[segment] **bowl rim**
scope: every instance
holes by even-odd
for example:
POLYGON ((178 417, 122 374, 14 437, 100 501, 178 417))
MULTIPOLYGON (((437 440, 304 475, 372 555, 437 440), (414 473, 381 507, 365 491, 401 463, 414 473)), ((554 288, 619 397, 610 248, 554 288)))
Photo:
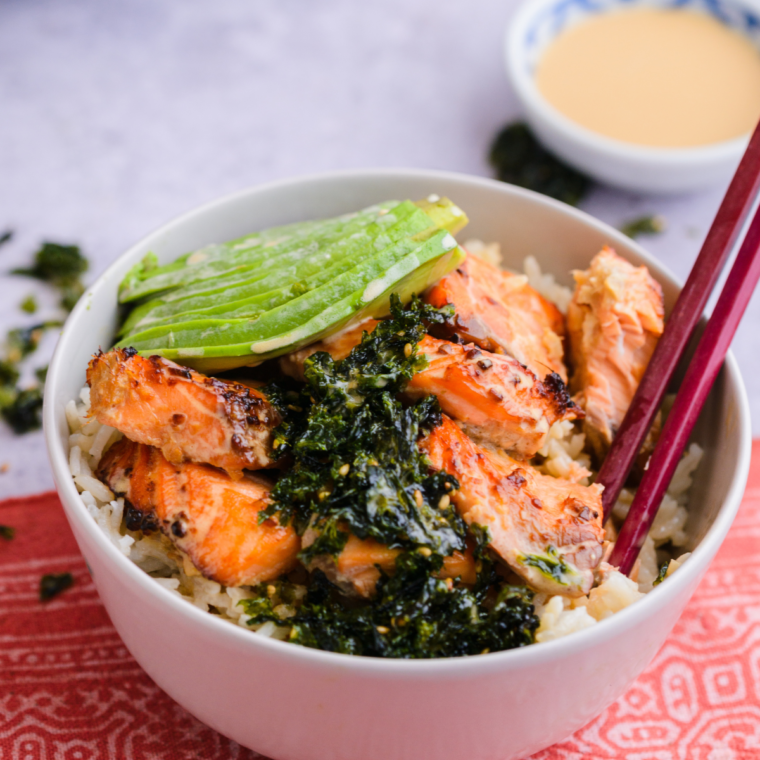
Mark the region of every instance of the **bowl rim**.
POLYGON ((537 193, 491 179, 452 172, 421 169, 370 168, 323 172, 275 181, 233 192, 195 208, 158 227, 121 253, 88 288, 66 320, 49 368, 43 411, 44 436, 58 493, 69 521, 83 531, 116 572, 123 573, 125 582, 133 581, 138 588, 191 625, 196 625, 239 646, 248 646, 271 658, 292 660, 314 667, 338 668, 387 677, 412 673, 423 678, 446 674, 465 676, 493 671, 496 667, 528 667, 536 660, 560 659, 613 637, 635 619, 675 601, 695 579, 699 579, 728 532, 741 502, 749 471, 752 442, 749 420, 749 404, 737 363, 729 351, 725 362, 726 380, 736 389, 739 450, 733 480, 712 524, 688 560, 669 579, 635 603, 593 626, 563 638, 515 649, 467 657, 420 659, 377 658, 316 650, 261 636, 201 610, 159 584, 117 549, 88 512, 77 491, 69 471, 67 454, 58 436, 57 423, 63 411, 55 406, 55 390, 72 368, 66 359, 68 341, 83 331, 91 297, 98 290, 107 287, 123 260, 141 254, 156 238, 165 237, 197 215, 220 210, 228 204, 283 188, 311 183, 319 184, 339 180, 385 178, 461 182, 507 195, 522 196, 535 203, 571 217, 604 233, 614 243, 616 239, 636 251, 659 276, 680 288, 680 281, 639 245, 608 225, 582 211, 537 193))
MULTIPOLYGON (((709 164, 727 162, 735 159, 743 153, 750 137, 750 132, 734 138, 701 146, 677 147, 645 146, 616 139, 594 131, 576 122, 564 114, 542 95, 535 83, 535 79, 526 69, 521 43, 528 25, 536 13, 557 0, 524 0, 512 18, 505 31, 503 52, 507 75, 518 96, 526 107, 578 145, 589 151, 593 151, 610 159, 625 159, 633 161, 652 163, 675 169, 701 163, 709 164)), ((650 4, 629 0, 625 7, 650 4)), ((598 15, 589 12, 584 6, 585 16, 598 15)), ((562 30, 558 30, 551 39, 555 39, 562 30)), ((616 12, 602 9, 601 13, 616 12)))

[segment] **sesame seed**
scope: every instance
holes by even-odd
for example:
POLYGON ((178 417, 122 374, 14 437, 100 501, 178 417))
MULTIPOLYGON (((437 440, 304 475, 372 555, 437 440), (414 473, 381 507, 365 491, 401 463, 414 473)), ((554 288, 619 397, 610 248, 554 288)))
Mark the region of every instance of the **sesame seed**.
POLYGON ((404 347, 404 354, 406 358, 410 357, 412 352, 412 346, 410 343, 406 343, 404 347))
POLYGON ((438 504, 438 508, 442 510, 447 508, 450 504, 450 497, 447 493, 441 497, 441 498, 438 504))
POLYGON ((486 654, 490 652, 490 648, 486 647, 481 652, 481 654, 486 654))
POLYGON ((423 499, 422 492, 419 490, 415 490, 414 494, 415 502, 420 509, 423 505, 423 499))
POLYGON ((295 639, 298 635, 297 631, 295 627, 292 627, 289 636, 290 639, 295 639))
POLYGON ((429 557, 432 555, 432 551, 430 548, 426 547, 420 547, 418 550, 421 555, 425 557, 429 557))
POLYGON ((454 585, 453 580, 452 578, 447 578, 445 582, 448 589, 450 591, 452 590, 454 585))
POLYGON ((389 628, 385 626, 377 626, 376 629, 380 634, 386 634, 390 632, 389 628))
POLYGON ((270 597, 275 595, 277 591, 276 587, 273 585, 268 585, 267 588, 267 593, 270 597))
POLYGON ((348 474, 350 469, 350 466, 347 462, 340 467, 338 473, 339 471, 340 476, 344 477, 348 474))

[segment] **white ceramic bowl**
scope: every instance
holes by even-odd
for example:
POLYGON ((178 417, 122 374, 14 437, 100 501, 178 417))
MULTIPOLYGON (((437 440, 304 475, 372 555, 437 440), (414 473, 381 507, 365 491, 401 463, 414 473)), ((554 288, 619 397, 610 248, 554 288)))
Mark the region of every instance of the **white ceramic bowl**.
POLYGON ((380 660, 316 651, 262 637, 203 612, 164 589, 114 548, 84 508, 68 472, 65 403, 79 393, 91 353, 110 344, 115 324, 117 286, 128 269, 152 249, 163 263, 192 249, 276 224, 335 215, 391 198, 420 198, 435 193, 451 197, 467 211, 472 223, 463 235, 502 242, 506 264, 518 268, 526 254, 535 255, 543 267, 570 282, 570 269, 584 267, 603 244, 610 243, 634 263, 645 262, 662 285, 671 306, 679 286, 661 266, 626 236, 578 211, 539 195, 494 181, 431 171, 382 170, 339 173, 275 183, 229 196, 191 212, 157 230, 128 250, 98 279, 68 319, 48 373, 44 411, 45 435, 59 493, 70 523, 108 613, 131 653, 162 689, 201 720, 237 742, 278 760, 517 759, 567 737, 620 696, 658 651, 723 540, 738 508, 747 477, 751 443, 747 402, 735 361, 728 357, 695 436, 707 452, 693 491, 689 532, 692 557, 671 578, 639 602, 594 627, 553 642, 476 657, 428 661, 380 660))
POLYGON ((706 12, 745 35, 760 48, 760 3, 754 0, 617 0, 524 0, 506 32, 504 54, 508 77, 523 106, 526 119, 545 146, 571 165, 601 182, 633 191, 665 194, 691 192, 729 180, 747 146, 749 135, 728 141, 695 148, 655 148, 635 145, 607 137, 582 126, 564 115, 544 98, 535 84, 534 70, 544 50, 561 32, 593 15, 641 5, 664 7, 687 7, 706 12))

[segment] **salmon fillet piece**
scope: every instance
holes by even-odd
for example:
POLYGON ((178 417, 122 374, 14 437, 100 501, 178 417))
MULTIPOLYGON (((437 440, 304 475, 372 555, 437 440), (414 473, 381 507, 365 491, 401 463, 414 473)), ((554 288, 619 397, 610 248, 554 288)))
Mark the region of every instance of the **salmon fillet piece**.
POLYGON ((234 480, 221 470, 209 466, 187 462, 172 465, 156 448, 133 442, 125 438, 110 448, 101 461, 97 474, 114 492, 124 496, 129 503, 127 514, 128 527, 159 528, 204 576, 230 587, 253 584, 274 579, 296 566, 300 541, 293 528, 281 526, 272 517, 259 524, 257 514, 269 504, 270 483, 262 477, 250 474, 234 480))
POLYGON ((603 458, 626 413, 664 327, 664 310, 662 290, 645 266, 635 267, 614 252, 611 248, 606 247, 595 256, 587 270, 574 272, 576 288, 568 310, 569 351, 574 368, 570 388, 585 411, 584 429, 597 457, 603 458))
POLYGON ((539 379, 555 372, 566 383, 568 378, 564 360, 564 319, 559 309, 529 285, 525 276, 506 272, 470 254, 459 268, 442 279, 427 292, 425 300, 435 307, 454 306, 455 314, 434 334, 464 343, 472 343, 492 353, 506 353, 529 368, 539 379))
POLYGON ((280 415, 260 391, 241 383, 208 377, 158 356, 144 357, 127 348, 96 354, 87 369, 87 381, 90 387, 91 412, 102 423, 120 430, 131 440, 161 449, 166 459, 176 464, 187 460, 221 467, 237 477, 243 469, 259 469, 272 465, 271 447, 274 428, 280 423, 280 415))
POLYGON ((528 464, 516 461, 505 455, 479 447, 451 420, 444 416, 443 423, 419 444, 435 469, 444 470, 458 479, 460 488, 450 496, 466 523, 488 527, 490 537, 489 547, 535 590, 573 597, 588 593, 594 583, 594 571, 602 559, 604 534, 602 520, 601 485, 586 486, 541 474, 528 464))
MULTIPOLYGON (((551 425, 558 421, 580 418, 584 413, 571 399, 561 378, 555 373, 550 374, 542 381, 529 369, 509 355, 489 353, 473 345, 462 345, 426 336, 419 343, 418 351, 426 357, 429 366, 412 377, 405 391, 407 397, 416 399, 429 395, 436 395, 444 412, 462 423, 470 434, 513 452, 520 457, 531 457, 545 444, 551 425)), ((284 357, 279 365, 290 376, 303 380, 303 362, 316 351, 327 351, 337 361, 346 357, 361 340, 363 332, 371 332, 379 322, 368 320, 332 337, 284 357)))
MULTIPOLYGON (((395 570, 395 561, 403 550, 390 548, 371 538, 363 539, 350 535, 341 554, 334 558, 330 556, 317 557, 310 563, 309 570, 321 569, 329 579, 345 592, 355 596, 369 598, 375 593, 376 585, 381 576, 381 572, 391 576, 395 570)), ((469 548, 465 553, 457 552, 444 559, 443 567, 437 577, 456 579, 466 584, 474 584, 476 580, 475 562, 472 552, 469 548)), ((315 539, 317 535, 314 530, 308 529, 303 536, 303 547, 308 547, 315 539)))
POLYGON ((510 356, 490 353, 471 345, 465 346, 425 336, 419 345, 419 350, 427 359, 428 367, 414 375, 404 393, 413 399, 435 394, 444 412, 461 423, 468 433, 525 458, 531 458, 545 443, 552 423, 584 416, 582 410, 572 401, 561 378, 553 372, 542 381, 529 369, 510 356))

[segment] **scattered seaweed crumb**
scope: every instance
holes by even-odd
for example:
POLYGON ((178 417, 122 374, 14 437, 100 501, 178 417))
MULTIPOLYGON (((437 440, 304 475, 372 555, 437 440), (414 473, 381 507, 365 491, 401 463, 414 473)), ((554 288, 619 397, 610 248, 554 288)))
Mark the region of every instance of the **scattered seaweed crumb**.
POLYGON ((574 206, 578 205, 592 186, 592 180, 575 169, 567 165, 543 147, 526 124, 520 121, 506 126, 497 135, 491 147, 489 161, 496 171, 497 179, 541 193, 574 206))
POLYGON ((61 297, 61 305, 66 311, 70 311, 84 292, 84 287, 80 278, 89 267, 88 259, 82 255, 79 247, 74 245, 64 245, 45 241, 35 255, 33 265, 26 268, 18 268, 11 270, 11 274, 27 276, 49 283, 59 290, 61 297))
POLYGON ((74 580, 71 573, 48 574, 43 575, 40 582, 40 589, 39 593, 40 601, 47 601, 59 595, 73 585, 74 580))
POLYGON ((13 237, 13 230, 7 230, 0 235, 0 246, 1 246, 11 241, 13 237))
POLYGON ((0 411, 4 420, 8 423, 16 434, 21 434, 41 428, 41 414, 43 402, 43 395, 41 386, 33 386, 33 387, 17 391, 13 394, 0 394, 0 411))
POLYGON ((0 525, 0 537, 8 541, 13 540, 15 536, 15 528, 10 526, 0 525))
POLYGON ((635 238, 641 235, 661 234, 667 227, 666 219, 660 215, 646 215, 627 222, 620 227, 620 231, 631 238, 635 238))

